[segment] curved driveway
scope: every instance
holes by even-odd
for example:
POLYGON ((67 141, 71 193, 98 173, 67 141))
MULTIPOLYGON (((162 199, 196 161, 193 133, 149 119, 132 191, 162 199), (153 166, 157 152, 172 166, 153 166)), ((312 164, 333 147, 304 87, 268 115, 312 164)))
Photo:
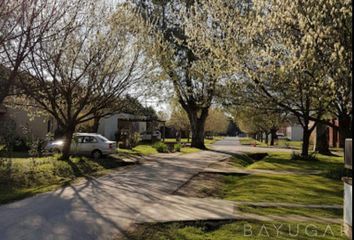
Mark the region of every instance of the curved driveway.
MULTIPOLYGON (((144 164, 119 170, 105 177, 89 179, 53 192, 42 194, 13 203, 0 206, 0 240, 10 240, 31 239, 35 240, 48 239, 73 239, 77 240, 104 239, 110 239, 117 234, 124 234, 125 230, 133 223, 163 221, 215 219, 235 218, 233 202, 219 200, 187 198, 171 194, 196 174, 206 168, 211 164, 229 157, 229 155, 220 152, 210 151, 177 156, 159 155, 151 157, 144 164)), ((236 138, 227 138, 213 145, 214 150, 224 151, 228 150, 232 152, 234 147, 239 144, 236 138)))

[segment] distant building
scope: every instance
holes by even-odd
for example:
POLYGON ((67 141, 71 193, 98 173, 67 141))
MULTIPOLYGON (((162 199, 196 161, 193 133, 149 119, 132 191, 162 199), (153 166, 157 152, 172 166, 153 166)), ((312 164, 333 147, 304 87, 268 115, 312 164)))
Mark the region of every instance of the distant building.
MULTIPOLYGON (((141 134, 142 133, 150 132, 161 129, 161 124, 164 130, 165 127, 164 121, 160 121, 157 119, 153 119, 146 116, 139 116, 131 114, 121 113, 110 115, 101 119, 99 123, 98 132, 100 134, 111 140, 116 140, 116 134, 130 133, 131 134, 136 132, 141 134)), ((162 133, 164 132, 163 129, 162 133)))
POLYGON ((287 128, 286 129, 285 137, 292 141, 302 141, 303 139, 303 128, 298 124, 294 124, 290 126, 285 127, 287 128))
POLYGON ((303 130, 300 124, 293 124, 289 125, 289 124, 280 128, 277 132, 277 136, 283 138, 285 138, 291 141, 302 141, 303 139, 303 130))

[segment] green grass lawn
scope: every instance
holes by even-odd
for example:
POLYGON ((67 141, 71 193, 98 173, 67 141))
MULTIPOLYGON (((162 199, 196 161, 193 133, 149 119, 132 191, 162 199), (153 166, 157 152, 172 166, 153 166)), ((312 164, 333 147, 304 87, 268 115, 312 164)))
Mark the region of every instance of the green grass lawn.
MULTIPOLYGON (((118 155, 122 157, 137 156, 146 156, 156 154, 159 152, 153 147, 153 144, 146 143, 142 143, 137 146, 130 150, 131 149, 117 149, 117 151, 118 155)), ((186 147, 182 147, 180 152, 183 154, 186 154, 199 152, 202 150, 195 148, 190 147, 188 146, 184 146, 186 147)), ((212 144, 223 139, 223 137, 215 137, 212 139, 205 139, 205 145, 208 146, 212 145, 212 144)), ((167 143, 171 143, 176 142, 176 139, 172 138, 169 138, 164 141, 167 143)), ((184 143, 188 143, 188 139, 186 138, 182 138, 181 141, 182 145, 184 143)))
POLYGON ((341 209, 326 209, 304 208, 296 208, 274 207, 268 207, 244 206, 240 206, 239 211, 247 213, 251 213, 264 216, 275 215, 279 216, 296 215, 307 217, 314 217, 339 218, 337 219, 343 218, 343 210, 341 209))
MULTIPOLYGON (((223 139, 224 137, 219 136, 215 136, 215 137, 212 138, 214 139, 207 139, 207 138, 203 141, 205 141, 205 145, 210 145, 214 143, 223 139)), ((174 138, 166 138, 165 141, 167 143, 172 142, 176 142, 176 139, 174 138)), ((181 143, 191 143, 191 139, 189 139, 189 142, 187 138, 181 138, 181 143)))
POLYGON ((238 176, 229 175, 224 177, 224 185, 220 197, 227 200, 253 202, 272 202, 306 204, 343 204, 343 182, 332 180, 321 176, 285 175, 260 175, 238 176))
MULTIPOLYGON (((192 184, 190 190, 184 190, 183 196, 212 197, 239 202, 258 202, 331 205, 331 204, 342 205, 343 201, 343 183, 339 180, 334 180, 324 175, 295 175, 291 174, 285 175, 278 174, 272 175, 268 174, 254 175, 233 175, 207 174, 207 182, 205 177, 198 177, 199 184, 188 183, 185 188, 192 184), (212 181, 213 185, 205 185, 212 181), (213 189, 214 185, 218 189, 213 189)), ((140 225, 128 235, 128 239, 155 240, 208 240, 271 239, 301 239, 305 240, 320 239, 346 239, 342 233, 341 225, 327 225, 314 222, 309 225, 305 223, 284 222, 280 223, 248 221, 228 222, 215 222, 188 222, 180 223, 148 224, 140 225), (273 225, 283 226, 278 233, 273 225), (253 235, 247 235, 251 226, 253 235), (289 236, 289 226, 293 234, 289 236)), ((343 165, 343 159, 339 157, 331 157, 318 155, 319 161, 315 162, 295 161, 290 160, 291 153, 269 153, 268 157, 257 161, 251 158, 252 156, 235 154, 229 161, 229 165, 241 168, 250 169, 295 170, 299 171, 310 170, 331 170, 343 165)), ((239 211, 264 216, 274 215, 283 216, 292 215, 310 217, 342 218, 343 210, 339 209, 314 209, 298 207, 294 208, 286 207, 257 207, 240 204, 239 211)))
MULTIPOLYGON (((130 150, 128 149, 118 149, 117 152, 120 157, 139 156, 147 156, 151 155, 158 154, 158 152, 152 145, 146 144, 142 144, 130 150)), ((186 154, 198 152, 200 151, 200 149, 188 147, 182 147, 180 152, 183 154, 186 154)))
POLYGON ((269 156, 259 161, 253 160, 247 155, 234 156, 229 163, 234 166, 249 169, 286 170, 306 171, 317 170, 323 170, 324 173, 320 175, 295 175, 291 174, 285 175, 281 174, 273 175, 268 174, 239 176, 233 175, 224 176, 224 187, 221 198, 238 201, 273 202, 282 202, 312 204, 342 204, 343 198, 343 184, 340 178, 332 179, 332 176, 328 176, 328 172, 333 171, 339 168, 343 168, 343 157, 333 157, 321 155, 317 156, 319 160, 314 162, 290 160, 292 154, 288 153, 276 153, 268 153, 269 156))
MULTIPOLYGON (((280 139, 275 141, 275 145, 276 147, 287 148, 295 149, 300 150, 302 147, 302 141, 291 141, 284 139, 280 139)), ((310 149, 314 148, 313 147, 313 145, 310 145, 310 149)))
POLYGON ((52 157, 32 158, 0 158, 0 204, 1 204, 17 200, 40 193, 49 191, 68 184, 78 178, 93 175, 95 176, 104 174, 110 169, 126 166, 127 164, 117 158, 112 157, 108 157, 97 160, 85 157, 72 157, 70 161, 64 161, 58 160, 58 156, 50 156, 52 157))
POLYGON ((118 155, 124 157, 130 155, 135 155, 139 156, 140 155, 144 155, 144 156, 156 154, 158 153, 156 149, 150 144, 141 144, 137 146, 130 150, 131 149, 120 149, 122 148, 117 149, 117 151, 118 155))
POLYGON ((133 232, 128 234, 126 239, 135 240, 250 240, 265 240, 274 239, 285 240, 292 239, 296 240, 313 239, 320 239, 333 240, 346 239, 342 233, 341 225, 310 224, 300 223, 272 222, 266 223, 251 221, 253 222, 240 221, 234 222, 230 221, 228 222, 203 222, 181 223, 149 224, 141 225, 133 232))
MULTIPOLYGON (((275 143, 274 147, 285 148, 297 150, 301 150, 302 146, 302 141, 291 141, 284 139, 278 139, 280 140, 276 140, 275 143)), ((267 147, 268 146, 266 143, 258 141, 252 138, 240 138, 240 143, 243 145, 252 145, 256 142, 257 146, 263 147, 267 147)), ((310 149, 314 148, 313 147, 313 144, 310 144, 310 149)))
POLYGON ((186 154, 200 152, 201 150, 197 148, 187 147, 182 147, 181 149, 181 153, 186 154))
POLYGON ((318 161, 309 161, 291 160, 291 153, 270 152, 268 157, 249 166, 248 168, 253 169, 258 169, 281 170, 295 170, 299 171, 304 170, 321 170, 325 171, 334 170, 338 168, 343 168, 344 158, 340 156, 328 156, 317 154, 318 161))
MULTIPOLYGON (((165 141, 167 143, 176 142, 176 138, 166 138, 165 141)), ((189 142, 187 138, 181 138, 181 143, 190 143, 191 141, 191 139, 189 139, 189 142)))
MULTIPOLYGON (((235 167, 249 169, 292 170, 300 171, 323 170, 323 174, 317 175, 273 174, 243 175, 223 175, 221 179, 223 188, 219 193, 219 198, 236 201, 259 202, 271 202, 309 204, 337 204, 341 205, 343 201, 343 184, 339 177, 335 176, 329 176, 328 173, 338 168, 343 168, 343 159, 339 157, 335 158, 327 156, 318 155, 319 161, 311 162, 290 160, 291 153, 270 153, 270 155, 264 159, 259 161, 252 160, 248 155, 235 155, 230 159, 229 164, 235 167)), ((214 181, 219 181, 219 177, 214 181)))

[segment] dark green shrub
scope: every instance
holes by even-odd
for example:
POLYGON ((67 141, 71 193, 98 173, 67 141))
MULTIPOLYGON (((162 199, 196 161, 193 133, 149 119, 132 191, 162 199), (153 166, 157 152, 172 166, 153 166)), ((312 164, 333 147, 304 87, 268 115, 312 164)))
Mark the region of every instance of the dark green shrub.
POLYGON ((27 141, 25 139, 18 137, 16 137, 16 139, 11 144, 10 148, 14 151, 17 152, 15 151, 22 152, 26 152, 30 150, 30 146, 29 148, 27 141))
POLYGON ((175 144, 174 147, 174 151, 177 152, 181 152, 182 146, 181 144, 175 144))
POLYGON ((45 150, 45 146, 46 142, 45 141, 41 139, 36 139, 38 140, 35 140, 31 143, 29 152, 30 156, 37 157, 42 157, 45 150))
POLYGON ((153 145, 153 147, 160 153, 167 153, 169 152, 168 147, 165 143, 159 142, 153 145))

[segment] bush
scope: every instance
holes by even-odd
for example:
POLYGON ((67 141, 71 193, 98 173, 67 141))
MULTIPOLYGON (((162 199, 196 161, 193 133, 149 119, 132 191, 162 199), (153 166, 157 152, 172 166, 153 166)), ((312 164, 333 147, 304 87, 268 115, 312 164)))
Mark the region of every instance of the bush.
POLYGON ((139 143, 141 140, 141 138, 140 133, 136 132, 134 133, 133 133, 130 140, 130 144, 132 148, 136 147, 139 143))
POLYGON ((19 152, 26 152, 30 150, 30 146, 29 148, 28 143, 24 138, 18 137, 16 137, 13 142, 9 143, 9 145, 8 149, 11 149, 12 151, 19 152))
POLYGON ((153 147, 160 153, 167 153, 169 152, 168 147, 165 143, 160 142, 153 145, 153 147))
POLYGON ((317 152, 310 153, 309 156, 306 157, 301 155, 301 154, 294 152, 293 151, 291 158, 291 160, 300 161, 298 160, 303 161, 318 161, 317 154, 317 152))
POLYGON ((179 152, 181 152, 182 146, 181 144, 175 144, 174 147, 174 151, 179 152))
POLYGON ((41 139, 36 139, 38 140, 33 141, 30 146, 29 154, 34 157, 42 157, 45 150, 46 143, 45 141, 41 139))

